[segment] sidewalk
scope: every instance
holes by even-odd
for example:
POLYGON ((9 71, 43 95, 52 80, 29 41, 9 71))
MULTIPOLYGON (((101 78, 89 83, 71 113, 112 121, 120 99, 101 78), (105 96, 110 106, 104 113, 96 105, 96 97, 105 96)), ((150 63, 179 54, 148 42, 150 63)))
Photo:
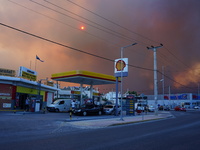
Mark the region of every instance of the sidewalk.
POLYGON ((135 123, 140 122, 154 120, 163 119, 173 117, 173 115, 168 111, 164 111, 162 112, 158 112, 158 115, 150 114, 152 115, 144 115, 128 116, 123 116, 123 120, 121 120, 120 116, 113 118, 106 119, 88 120, 82 120, 76 121, 67 119, 66 122, 66 124, 71 125, 78 128, 102 128, 112 126, 127 124, 135 123))

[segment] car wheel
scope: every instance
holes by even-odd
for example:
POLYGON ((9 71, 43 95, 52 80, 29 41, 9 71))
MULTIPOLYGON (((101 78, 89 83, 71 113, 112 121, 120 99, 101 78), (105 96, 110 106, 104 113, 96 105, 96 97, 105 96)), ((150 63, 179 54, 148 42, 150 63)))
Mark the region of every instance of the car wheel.
POLYGON ((58 108, 54 111, 59 112, 59 109, 58 108))
POLYGON ((87 112, 85 110, 83 113, 83 116, 86 116, 87 114, 87 112))
POLYGON ((112 110, 111 115, 114 115, 115 113, 115 111, 113 111, 112 110))
POLYGON ((101 115, 102 115, 102 111, 99 111, 98 114, 101 115))

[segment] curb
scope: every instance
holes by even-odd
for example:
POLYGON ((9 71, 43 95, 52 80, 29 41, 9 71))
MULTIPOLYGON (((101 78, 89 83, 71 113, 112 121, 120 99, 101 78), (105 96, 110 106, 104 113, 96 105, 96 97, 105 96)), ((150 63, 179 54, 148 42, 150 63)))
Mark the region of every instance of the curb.
POLYGON ((166 119, 164 118, 154 118, 156 119, 151 119, 143 120, 133 121, 129 122, 119 123, 108 125, 108 127, 111 126, 116 126, 121 125, 132 124, 141 122, 145 122, 157 120, 166 119))
POLYGON ((82 128, 93 129, 109 127, 122 125, 138 123, 146 122, 150 121, 154 121, 158 120, 165 119, 173 118, 174 116, 170 113, 165 113, 167 114, 162 114, 158 116, 156 116, 156 117, 152 115, 147 118, 142 120, 141 118, 140 120, 140 117, 131 118, 129 117, 126 118, 126 121, 122 122, 118 121, 120 120, 115 120, 116 118, 114 120, 112 119, 107 119, 100 121, 99 119, 98 121, 92 120, 83 120, 79 121, 81 120, 73 121, 72 120, 64 121, 69 125, 71 125, 77 128, 82 128))

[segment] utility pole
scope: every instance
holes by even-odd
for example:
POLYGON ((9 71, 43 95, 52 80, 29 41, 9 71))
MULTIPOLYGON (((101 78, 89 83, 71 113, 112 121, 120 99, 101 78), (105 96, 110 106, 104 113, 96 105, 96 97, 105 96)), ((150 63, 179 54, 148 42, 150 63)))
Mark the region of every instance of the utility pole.
POLYGON ((165 83, 164 76, 164 66, 162 66, 162 81, 163 79, 162 83, 163 93, 163 111, 164 109, 164 95, 165 91, 164 84, 165 83))
POLYGON ((171 105, 171 87, 169 85, 169 100, 170 110, 172 108, 171 105))
POLYGON ((157 76, 157 59, 156 55, 157 49, 163 47, 163 44, 160 44, 160 46, 155 46, 157 47, 151 46, 152 47, 147 47, 148 50, 153 50, 154 54, 154 93, 155 107, 155 115, 158 115, 158 87, 157 83, 158 85, 157 76))

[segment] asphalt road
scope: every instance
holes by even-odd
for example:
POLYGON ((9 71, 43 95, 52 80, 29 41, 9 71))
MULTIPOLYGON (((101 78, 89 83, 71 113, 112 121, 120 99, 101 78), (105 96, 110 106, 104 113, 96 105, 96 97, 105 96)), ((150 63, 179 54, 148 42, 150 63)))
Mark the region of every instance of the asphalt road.
POLYGON ((183 150, 198 150, 200 147, 200 111, 191 111, 189 112, 171 112, 175 117, 168 119, 137 123, 126 125, 117 126, 98 129, 83 129, 75 128, 72 126, 68 126, 63 120, 67 115, 63 113, 52 114, 22 115, 8 115, 0 113, 0 150, 12 150, 10 149, 22 150, 36 149, 43 150, 59 149, 68 150, 133 150, 137 149, 146 150, 183 150))

